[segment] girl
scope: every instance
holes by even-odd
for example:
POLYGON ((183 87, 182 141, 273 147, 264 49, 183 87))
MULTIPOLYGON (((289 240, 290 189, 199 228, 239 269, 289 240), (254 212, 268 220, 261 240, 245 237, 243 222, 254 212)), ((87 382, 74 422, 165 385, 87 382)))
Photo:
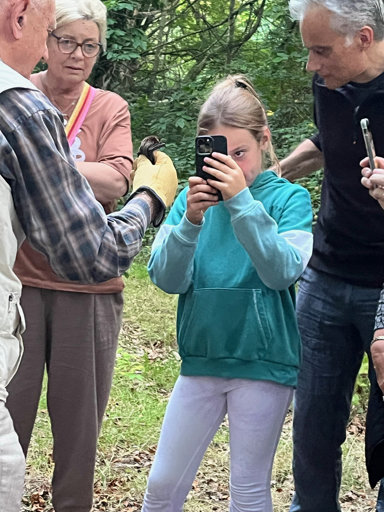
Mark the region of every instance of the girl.
POLYGON ((279 177, 271 170, 262 173, 263 155, 266 151, 277 166, 265 111, 251 83, 244 76, 231 76, 216 86, 201 109, 198 121, 198 135, 225 135, 228 145, 228 155, 213 153, 214 159, 206 157, 203 169, 218 180, 205 180, 196 176, 189 178, 189 187, 180 193, 164 225, 156 236, 149 265, 149 273, 154 283, 166 292, 180 294, 177 319, 178 346, 182 360, 181 371, 167 408, 155 460, 150 474, 142 511, 181 512, 204 453, 227 413, 229 421, 231 464, 231 512, 272 512, 270 481, 273 458, 296 381, 300 357, 300 343, 294 308, 294 284, 306 267, 312 248, 310 196, 306 190, 279 177), (218 201, 217 191, 221 192, 224 201, 218 201))

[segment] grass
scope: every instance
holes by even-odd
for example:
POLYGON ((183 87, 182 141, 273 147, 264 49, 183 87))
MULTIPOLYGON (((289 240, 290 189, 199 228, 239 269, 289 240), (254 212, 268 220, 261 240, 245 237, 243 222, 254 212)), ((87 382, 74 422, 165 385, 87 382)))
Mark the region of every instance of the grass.
MULTIPOLYGON (((125 311, 118 352, 113 386, 99 442, 95 484, 95 511, 139 512, 148 473, 154 454, 163 416, 168 399, 179 370, 180 362, 175 343, 175 325, 176 297, 165 294, 150 283, 143 261, 136 261, 130 270, 125 291, 125 311)), ((184 510, 189 512, 228 511, 228 426, 224 423, 207 452, 196 478, 184 510)), ((51 512, 49 485, 52 468, 52 443, 45 400, 43 395, 28 458, 28 471, 23 511, 51 512)), ((344 510, 365 512, 373 510, 374 493, 369 490, 365 472, 362 416, 356 413, 352 420, 344 450, 344 469, 341 496, 344 510)), ((291 440, 291 413, 285 423, 274 465, 272 480, 272 489, 275 512, 287 512, 293 491, 293 482, 291 474, 292 445, 291 440)), ((361 395, 354 398, 355 411, 359 412, 366 397, 361 395)))

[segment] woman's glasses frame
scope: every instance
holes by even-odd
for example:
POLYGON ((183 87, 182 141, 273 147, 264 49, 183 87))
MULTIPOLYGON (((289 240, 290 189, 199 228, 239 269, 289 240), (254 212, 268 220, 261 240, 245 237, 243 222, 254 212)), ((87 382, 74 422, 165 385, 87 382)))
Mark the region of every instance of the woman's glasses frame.
POLYGON ((49 30, 48 35, 53 37, 56 39, 58 48, 60 52, 66 54, 70 54, 76 51, 77 47, 81 47, 81 50, 84 57, 89 58, 96 57, 102 50, 102 44, 91 41, 83 41, 81 44, 71 38, 58 36, 51 30, 49 30))

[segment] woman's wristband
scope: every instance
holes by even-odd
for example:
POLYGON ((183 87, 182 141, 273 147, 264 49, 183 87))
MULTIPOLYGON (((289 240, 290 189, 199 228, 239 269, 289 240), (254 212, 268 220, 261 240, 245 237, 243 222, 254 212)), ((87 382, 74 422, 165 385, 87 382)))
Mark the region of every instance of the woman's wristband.
POLYGON ((374 337, 371 342, 370 345, 371 347, 376 341, 383 340, 384 340, 384 335, 379 335, 381 336, 374 336, 374 337))

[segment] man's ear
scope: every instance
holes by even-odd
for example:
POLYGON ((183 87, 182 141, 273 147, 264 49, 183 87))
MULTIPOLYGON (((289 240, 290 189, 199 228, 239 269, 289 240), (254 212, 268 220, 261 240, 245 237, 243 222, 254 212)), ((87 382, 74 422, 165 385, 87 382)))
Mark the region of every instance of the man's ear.
POLYGON ((24 28, 26 21, 26 12, 30 4, 30 0, 15 0, 12 5, 10 14, 11 24, 11 30, 14 38, 19 40, 22 36, 22 32, 24 28))
POLYGON ((359 30, 358 35, 360 43, 362 49, 367 49, 371 46, 374 41, 374 34, 373 29, 369 26, 364 26, 359 30))

